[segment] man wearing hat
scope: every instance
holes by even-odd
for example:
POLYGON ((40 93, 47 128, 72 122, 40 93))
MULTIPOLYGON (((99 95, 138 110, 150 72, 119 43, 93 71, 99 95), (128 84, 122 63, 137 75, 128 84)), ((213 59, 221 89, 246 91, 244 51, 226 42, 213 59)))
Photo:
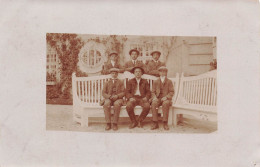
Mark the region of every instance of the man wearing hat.
POLYGON ((109 58, 107 62, 105 63, 101 72, 101 74, 106 75, 110 73, 110 69, 113 68, 118 68, 120 73, 123 73, 124 71, 123 67, 119 64, 118 59, 118 53, 114 51, 110 52, 110 53, 108 57, 109 58))
POLYGON ((172 98, 174 94, 174 90, 172 81, 171 80, 167 78, 167 74, 168 70, 165 66, 163 66, 158 69, 160 77, 155 81, 154 81, 152 89, 151 107, 153 118, 153 124, 151 128, 151 130, 157 129, 159 128, 158 119, 158 110, 159 106, 162 106, 163 116, 163 126, 165 130, 169 130, 168 123, 168 119, 169 109, 172 104, 172 98))
POLYGON ((131 71, 133 67, 142 67, 143 69, 144 65, 143 62, 139 60, 137 60, 138 57, 140 53, 137 49, 131 49, 129 52, 129 54, 131 58, 131 60, 127 61, 125 64, 125 71, 131 71))
POLYGON ((148 62, 146 66, 147 70, 146 69, 147 73, 148 74, 156 76, 159 76, 159 70, 158 72, 159 67, 164 66, 165 66, 165 63, 164 63, 160 61, 159 60, 161 53, 160 51, 153 51, 151 54, 151 55, 153 59, 154 60, 148 61, 148 62))
POLYGON ((125 95, 125 91, 123 81, 122 81, 117 78, 119 70, 118 68, 112 68, 110 69, 111 79, 105 83, 102 91, 102 95, 105 99, 103 107, 104 108, 105 118, 107 124, 105 130, 110 130, 111 128, 111 122, 113 125, 113 130, 117 130, 118 128, 117 124, 118 122, 121 107, 123 104, 123 98, 125 95), (112 121, 111 120, 111 107, 113 104, 114 113, 112 121))
POLYGON ((151 93, 150 92, 150 88, 148 83, 147 80, 141 78, 142 74, 144 73, 144 69, 141 67, 134 67, 131 71, 135 76, 136 77, 128 81, 126 89, 126 96, 127 100, 126 109, 132 123, 131 124, 129 127, 131 129, 137 126, 142 127, 142 123, 148 114, 150 109, 150 105, 149 101, 151 93), (136 121, 136 119, 134 111, 135 106, 136 106, 139 105, 142 107, 142 111, 140 115, 136 121))

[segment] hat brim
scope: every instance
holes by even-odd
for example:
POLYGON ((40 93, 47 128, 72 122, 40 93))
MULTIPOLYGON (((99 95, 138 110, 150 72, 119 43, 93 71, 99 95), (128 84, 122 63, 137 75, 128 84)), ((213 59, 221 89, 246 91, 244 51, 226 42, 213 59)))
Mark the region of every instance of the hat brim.
POLYGON ((168 69, 158 69, 158 71, 168 71, 168 69))
POLYGON ((134 73, 135 69, 141 69, 143 75, 144 73, 144 69, 141 67, 134 67, 131 69, 131 73, 135 74, 134 73))
POLYGON ((114 54, 114 55, 118 56, 118 53, 114 52, 112 53, 111 54, 110 52, 109 57, 114 54))
POLYGON ((152 51, 150 55, 153 55, 154 53, 158 53, 160 57, 161 53, 160 51, 153 51, 153 53, 152 51))
POLYGON ((140 55, 140 52, 136 49, 132 49, 129 51, 129 55, 131 55, 132 52, 137 52, 138 55, 140 55))

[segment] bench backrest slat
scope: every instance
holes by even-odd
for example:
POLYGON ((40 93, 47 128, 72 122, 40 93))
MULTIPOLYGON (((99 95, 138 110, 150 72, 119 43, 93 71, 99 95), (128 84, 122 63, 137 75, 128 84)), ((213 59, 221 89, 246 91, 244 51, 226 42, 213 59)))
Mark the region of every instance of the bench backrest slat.
POLYGON ((180 88, 178 96, 177 101, 176 103, 181 104, 192 105, 203 106, 216 107, 217 103, 217 85, 216 74, 216 70, 215 70, 196 76, 188 77, 184 77, 183 73, 180 79, 180 88))
MULTIPOLYGON (((86 77, 76 77, 74 72, 72 79, 73 95, 73 103, 81 103, 85 105, 94 106, 99 105, 99 103, 104 97, 102 96, 102 92, 105 82, 106 82, 112 77, 109 75, 105 75, 86 77)), ((174 89, 175 91, 173 99, 173 104, 176 100, 178 91, 179 83, 179 75, 177 74, 176 78, 168 78, 171 79, 174 85, 174 89)), ((130 79, 134 78, 134 75, 130 73, 123 73, 125 74, 120 74, 119 73, 118 78, 124 82, 124 86, 126 87, 127 83, 130 79)), ((142 77, 148 81, 150 88, 150 90, 152 90, 152 86, 155 79, 156 81, 157 77, 149 75, 144 74, 142 77)))

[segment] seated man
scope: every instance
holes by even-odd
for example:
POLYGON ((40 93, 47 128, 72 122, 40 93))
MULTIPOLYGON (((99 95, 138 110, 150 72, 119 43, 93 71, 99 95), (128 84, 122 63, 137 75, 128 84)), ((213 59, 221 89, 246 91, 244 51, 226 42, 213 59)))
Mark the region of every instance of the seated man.
POLYGON ((131 72, 134 73, 135 76, 136 77, 128 81, 126 89, 126 98, 128 99, 126 107, 126 109, 132 123, 131 124, 129 127, 131 129, 137 126, 142 127, 142 123, 148 114, 150 109, 149 98, 150 100, 150 88, 148 83, 147 80, 141 78, 141 77, 144 72, 143 68, 139 67, 134 67, 131 72), (134 111, 134 109, 136 105, 140 105, 142 108, 142 112, 137 120, 136 119, 134 111))
POLYGON ((109 81, 105 83, 102 91, 102 95, 105 99, 103 107, 104 108, 105 118, 107 125, 105 129, 106 130, 110 130, 111 128, 111 105, 113 105, 114 113, 112 122, 113 124, 113 130, 117 130, 118 128, 117 124, 118 122, 121 107, 123 104, 123 98, 125 95, 125 91, 123 82, 117 78, 119 70, 120 69, 115 68, 111 68, 110 71, 111 77, 112 77, 109 81))
POLYGON ((172 98, 174 94, 174 90, 172 81, 171 80, 167 78, 167 74, 168 70, 165 66, 163 66, 158 69, 159 71, 160 78, 155 81, 154 81, 152 89, 152 99, 151 97, 152 102, 151 107, 153 118, 153 124, 151 128, 151 130, 157 129, 159 128, 158 121, 158 110, 159 106, 162 106, 163 116, 163 126, 165 130, 169 130, 168 123, 168 119, 169 109, 172 103, 172 98))
POLYGON ((126 62, 124 67, 125 69, 125 71, 127 71, 131 72, 132 68, 135 67, 140 67, 144 68, 144 65, 142 61, 138 60, 137 59, 140 53, 137 49, 131 49, 129 52, 129 54, 131 58, 132 59, 126 62))
POLYGON ((106 75, 110 73, 109 69, 110 70, 112 68, 118 68, 120 73, 123 73, 124 71, 123 67, 119 64, 118 59, 119 61, 118 57, 118 53, 116 52, 111 52, 108 57, 108 61, 105 63, 104 64, 103 68, 101 72, 101 74, 106 75))
POLYGON ((159 60, 161 53, 162 52, 157 51, 153 51, 151 54, 151 55, 153 59, 153 60, 148 61, 147 65, 146 66, 147 70, 146 68, 147 74, 153 75, 158 77, 159 75, 159 70, 158 72, 159 67, 164 66, 165 66, 165 63, 163 63, 160 61, 159 60))

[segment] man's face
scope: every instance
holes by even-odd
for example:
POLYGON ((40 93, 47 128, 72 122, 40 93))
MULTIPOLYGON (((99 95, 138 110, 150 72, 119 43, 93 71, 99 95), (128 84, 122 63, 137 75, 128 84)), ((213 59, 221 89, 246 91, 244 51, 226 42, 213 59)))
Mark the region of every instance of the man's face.
POLYGON ((118 72, 112 71, 110 74, 112 78, 116 79, 118 75, 118 72))
POLYGON ((131 55, 132 60, 136 60, 138 56, 138 53, 135 51, 133 51, 132 50, 131 55))
POLYGON ((115 61, 116 61, 117 57, 116 54, 112 54, 110 57, 110 60, 115 61))
POLYGON ((141 79, 142 74, 142 70, 138 68, 136 68, 134 72, 135 77, 139 79, 140 77, 141 79))
POLYGON ((160 54, 156 52, 155 54, 154 52, 152 56, 155 61, 157 61, 159 59, 160 55, 160 54))
POLYGON ((167 76, 167 71, 165 70, 160 70, 159 73, 160 76, 167 76))

